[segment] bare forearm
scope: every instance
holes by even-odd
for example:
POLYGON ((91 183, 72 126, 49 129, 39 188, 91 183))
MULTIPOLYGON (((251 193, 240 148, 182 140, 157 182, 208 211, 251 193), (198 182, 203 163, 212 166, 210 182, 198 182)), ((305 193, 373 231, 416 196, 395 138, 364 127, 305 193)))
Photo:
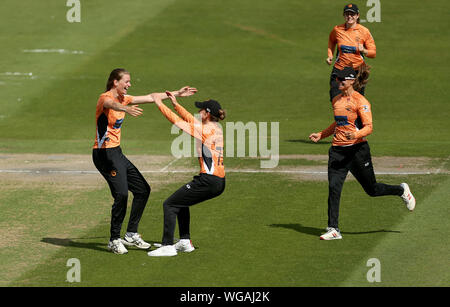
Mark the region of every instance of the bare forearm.
MULTIPOLYGON (((165 93, 153 93, 143 96, 134 96, 133 101, 130 103, 134 105, 136 104, 140 104, 153 103, 155 102, 152 95, 157 94, 161 96, 159 97, 163 100, 168 98, 167 94, 165 93)), ((179 95, 179 91, 173 91, 171 92, 174 96, 178 97, 179 95)))
POLYGON ((113 101, 106 101, 103 106, 104 108, 111 109, 115 111, 117 111, 126 112, 128 107, 117 102, 113 101))

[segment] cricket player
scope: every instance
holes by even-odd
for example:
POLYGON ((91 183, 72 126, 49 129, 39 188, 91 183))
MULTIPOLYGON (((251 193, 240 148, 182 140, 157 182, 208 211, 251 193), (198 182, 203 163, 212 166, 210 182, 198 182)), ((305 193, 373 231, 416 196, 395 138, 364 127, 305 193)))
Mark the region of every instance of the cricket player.
POLYGON ((172 123, 196 139, 196 147, 199 155, 200 173, 190 182, 182 186, 163 203, 164 215, 164 227, 161 247, 148 253, 149 256, 175 256, 179 252, 191 252, 195 249, 190 238, 190 214, 189 207, 222 194, 225 188, 225 172, 223 160, 224 145, 222 128, 217 123, 227 115, 216 100, 210 100, 194 103, 200 110, 201 122, 179 104, 172 93, 166 92, 179 116, 173 112, 162 103, 161 95, 153 95, 156 104, 163 115, 172 123), (173 245, 175 228, 177 217, 179 229, 180 241, 173 245))
POLYGON ((368 194, 373 197, 388 195, 400 195, 409 210, 413 211, 416 203, 408 185, 404 183, 397 185, 389 185, 377 182, 375 176, 372 163, 370 149, 366 138, 373 130, 371 106, 367 99, 353 88, 356 77, 356 71, 351 67, 347 67, 337 72, 337 79, 341 93, 333 99, 332 104, 335 121, 323 131, 311 134, 309 138, 315 143, 333 134, 332 146, 329 151, 328 172, 329 191, 328 204, 328 223, 327 232, 319 237, 323 240, 341 239, 342 235, 338 227, 339 207, 341 194, 344 182, 349 170, 368 194))
POLYGON ((328 65, 332 65, 334 51, 337 46, 336 59, 330 77, 330 102, 334 97, 340 93, 339 88, 339 84, 336 80, 336 76, 337 72, 345 67, 350 66, 357 72, 357 79, 360 79, 363 84, 357 91, 364 96, 365 87, 370 71, 370 66, 366 65, 365 61, 365 57, 376 58, 376 46, 373 38, 368 28, 364 27, 359 23, 360 15, 357 5, 353 4, 349 4, 344 7, 343 12, 345 23, 334 27, 329 36, 328 47, 328 55, 326 61, 328 65))
MULTIPOLYGON (((126 113, 134 117, 142 115, 143 110, 136 105, 154 102, 152 95, 140 96, 132 96, 127 94, 131 84, 130 72, 119 67, 111 72, 107 82, 106 91, 99 96, 96 109, 96 135, 92 153, 95 166, 108 183, 114 201, 112 206, 111 217, 110 240, 107 248, 116 254, 126 254, 127 250, 124 245, 145 249, 150 248, 150 244, 144 241, 138 233, 138 226, 150 194, 151 188, 140 172, 127 158, 122 152, 120 145, 121 139, 121 129, 126 113), (133 199, 126 235, 120 240, 121 227, 126 214, 128 195, 128 191, 132 191, 133 199)), ((175 96, 189 96, 195 93, 197 89, 185 86, 181 90, 170 93, 175 96)), ((167 94, 160 94, 161 99, 167 99, 167 94)))

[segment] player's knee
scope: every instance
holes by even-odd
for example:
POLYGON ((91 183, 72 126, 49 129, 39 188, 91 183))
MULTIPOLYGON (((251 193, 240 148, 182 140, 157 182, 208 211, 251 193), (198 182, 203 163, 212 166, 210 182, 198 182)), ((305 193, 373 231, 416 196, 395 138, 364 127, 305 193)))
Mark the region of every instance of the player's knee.
POLYGON ((149 197, 151 192, 151 188, 149 184, 147 183, 146 182, 145 188, 144 188, 142 193, 144 197, 145 196, 147 198, 149 197))
POLYGON ((128 199, 128 191, 118 191, 120 192, 116 192, 114 199, 115 199, 115 202, 120 203, 126 203, 128 199))
POLYGON ((133 195, 135 198, 144 199, 148 199, 150 195, 151 191, 151 187, 150 187, 147 182, 139 191, 135 191, 134 190, 133 195))

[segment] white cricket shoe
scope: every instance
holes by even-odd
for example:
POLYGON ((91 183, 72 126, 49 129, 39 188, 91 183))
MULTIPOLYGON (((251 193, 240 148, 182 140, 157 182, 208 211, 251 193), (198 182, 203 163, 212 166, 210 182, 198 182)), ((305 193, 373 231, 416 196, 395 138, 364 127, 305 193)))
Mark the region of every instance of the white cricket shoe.
POLYGON ((125 235, 123 240, 122 241, 123 244, 129 246, 135 246, 140 249, 147 249, 151 247, 151 244, 146 242, 142 239, 141 235, 137 233, 134 233, 133 236, 131 236, 125 235))
POLYGON ((195 250, 195 249, 190 239, 182 239, 173 245, 177 251, 181 252, 185 252, 189 253, 195 250))
POLYGON ((408 210, 413 211, 415 207, 416 202, 414 196, 413 196, 407 183, 401 183, 400 187, 401 185, 404 189, 404 193, 401 196, 408 210))
POLYGON ((110 241, 108 244, 108 249, 115 253, 116 254, 126 254, 128 251, 122 243, 123 242, 119 239, 115 239, 117 240, 110 241))
POLYGON ((172 245, 164 245, 159 248, 155 250, 148 252, 148 256, 158 257, 171 256, 175 256, 177 255, 177 251, 175 247, 172 245))
POLYGON ((342 236, 339 230, 336 229, 331 227, 327 227, 327 232, 324 234, 320 236, 320 240, 331 240, 342 239, 342 236))

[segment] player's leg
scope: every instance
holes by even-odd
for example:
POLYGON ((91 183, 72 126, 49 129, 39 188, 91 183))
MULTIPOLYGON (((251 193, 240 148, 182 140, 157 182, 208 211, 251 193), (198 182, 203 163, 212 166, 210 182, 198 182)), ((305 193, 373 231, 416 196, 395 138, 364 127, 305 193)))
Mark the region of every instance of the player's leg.
POLYGON ((110 242, 107 246, 116 253, 121 254, 126 253, 127 251, 120 241, 120 233, 123 221, 125 217, 126 213, 128 194, 128 187, 126 175, 126 166, 120 158, 120 148, 112 148, 110 149, 102 149, 94 150, 93 155, 94 164, 107 182, 110 188, 111 194, 114 200, 111 211, 110 242))
POLYGON ((328 197, 328 227, 330 227, 338 229, 339 210, 341 194, 343 187, 348 171, 344 163, 337 161, 333 160, 331 155, 328 167, 329 196, 328 197))
POLYGON ((342 239, 338 226, 340 199, 343 186, 345 180, 348 172, 347 165, 348 157, 346 157, 346 152, 349 149, 344 149, 332 146, 329 151, 328 172, 329 193, 328 200, 328 222, 327 233, 320 236, 320 239, 325 240, 342 239))
POLYGON ((359 147, 350 166, 350 171, 362 186, 366 193, 372 197, 375 197, 389 195, 394 195, 401 196, 404 191, 403 187, 399 185, 390 185, 382 183, 378 183, 375 176, 370 152, 370 148, 367 142, 354 145, 359 147))
POLYGON ((160 249, 147 253, 151 256, 171 256, 176 255, 176 249, 174 250, 167 246, 173 246, 174 235, 177 217, 179 222, 180 237, 190 242, 190 235, 189 230, 190 216, 186 209, 191 206, 220 195, 224 191, 225 180, 212 178, 216 176, 202 174, 194 177, 192 181, 182 186, 165 201, 163 205, 164 213, 164 226, 162 242, 162 246, 160 249), (222 184, 218 186, 217 182, 222 184))
MULTIPOLYGON (((210 175, 202 174, 198 178, 194 184, 190 184, 192 189, 202 191, 197 195, 192 195, 190 202, 194 205, 204 201, 218 196, 224 192, 225 186, 225 179, 210 175), (200 181, 201 186, 197 185, 200 181)), ((181 207, 177 214, 179 230, 180 240, 182 244, 181 240, 185 240, 186 245, 190 237, 190 212, 189 207, 181 207)))
POLYGON ((138 230, 138 226, 144 210, 146 206, 151 190, 150 186, 146 180, 137 168, 129 161, 125 158, 127 162, 127 173, 128 189, 132 192, 133 196, 133 200, 130 214, 130 218, 127 229, 127 232, 132 232, 136 233, 138 230))
POLYGON ((151 189, 148 183, 136 167, 124 156, 123 157, 124 161, 126 161, 127 169, 127 175, 128 189, 133 193, 133 198, 129 220, 127 228, 127 232, 124 237, 124 244, 130 246, 135 246, 142 249, 148 249, 151 245, 144 241, 138 233, 138 227, 149 197, 151 189))

